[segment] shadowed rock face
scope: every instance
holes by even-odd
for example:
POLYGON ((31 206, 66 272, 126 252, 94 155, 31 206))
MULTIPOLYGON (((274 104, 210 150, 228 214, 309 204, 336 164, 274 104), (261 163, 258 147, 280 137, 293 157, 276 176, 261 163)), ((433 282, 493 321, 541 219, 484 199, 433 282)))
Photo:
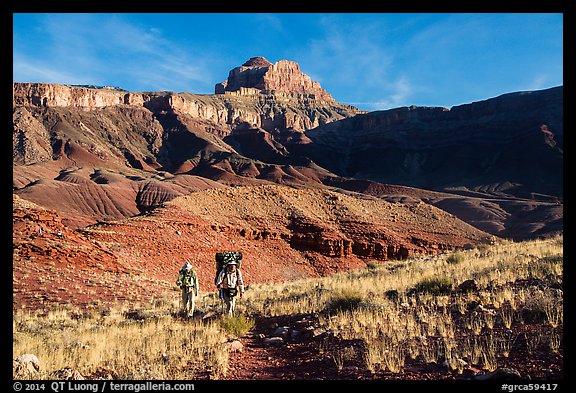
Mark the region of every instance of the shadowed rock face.
POLYGON ((290 151, 307 156, 320 165, 339 175, 381 182, 440 190, 453 190, 458 187, 465 187, 469 190, 496 195, 538 199, 538 195, 563 198, 563 126, 562 87, 547 90, 509 94, 483 101, 451 108, 408 107, 368 113, 306 131, 306 135, 313 143, 296 146, 290 151))

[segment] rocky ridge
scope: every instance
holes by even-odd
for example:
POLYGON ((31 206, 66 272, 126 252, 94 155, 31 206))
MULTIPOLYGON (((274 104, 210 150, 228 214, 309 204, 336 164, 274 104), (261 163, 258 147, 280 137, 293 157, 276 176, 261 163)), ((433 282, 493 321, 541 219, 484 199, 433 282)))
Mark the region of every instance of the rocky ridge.
POLYGON ((363 114, 339 104, 331 104, 302 95, 275 91, 272 95, 250 87, 220 95, 197 95, 185 93, 130 93, 121 91, 57 85, 14 83, 13 182, 15 193, 60 211, 68 224, 79 227, 101 220, 132 216, 185 193, 197 190, 202 177, 226 185, 287 184, 298 187, 336 187, 398 201, 421 200, 439 207, 492 234, 520 239, 562 230, 562 166, 563 138, 560 88, 528 93, 518 93, 454 108, 407 108, 363 114), (421 188, 385 187, 382 182, 432 188, 442 192, 430 199, 421 188), (65 188, 64 198, 52 198, 59 185, 65 188))
POLYGON ((308 156, 320 165, 342 176, 372 180, 378 182, 438 190, 453 190, 458 186, 495 195, 538 199, 538 194, 562 198, 563 124, 562 87, 538 91, 513 93, 482 101, 450 108, 432 107, 407 107, 373 112, 315 128, 305 133, 314 143, 296 146, 292 152, 308 156))
POLYGON ((175 197, 207 186, 220 187, 224 184, 267 184, 274 182, 305 184, 320 184, 318 176, 328 172, 313 166, 309 160, 295 159, 276 140, 282 132, 285 138, 301 139, 302 131, 318 125, 348 117, 358 112, 355 108, 336 103, 317 100, 311 95, 282 92, 272 92, 244 95, 242 91, 224 95, 199 95, 167 92, 135 93, 104 88, 33 83, 14 83, 13 148, 14 176, 13 185, 15 192, 24 197, 59 211, 68 225, 79 227, 102 220, 133 216, 175 197), (220 183, 202 181, 198 177, 214 179, 220 183), (61 198, 54 198, 54 193, 59 193, 61 198))

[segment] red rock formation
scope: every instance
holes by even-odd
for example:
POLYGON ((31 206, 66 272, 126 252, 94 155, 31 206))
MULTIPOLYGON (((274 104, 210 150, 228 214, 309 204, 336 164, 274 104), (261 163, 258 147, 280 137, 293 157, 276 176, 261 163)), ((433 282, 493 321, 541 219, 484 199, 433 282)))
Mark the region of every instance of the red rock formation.
POLYGON ((322 88, 318 82, 312 81, 310 77, 301 72, 299 65, 295 62, 286 60, 282 60, 273 64, 262 57, 253 57, 241 66, 237 67, 230 71, 229 76, 227 80, 216 85, 215 90, 215 94, 223 94, 226 92, 235 92, 244 88, 278 92, 293 93, 303 95, 308 95, 316 99, 325 101, 334 102, 333 97, 322 88))

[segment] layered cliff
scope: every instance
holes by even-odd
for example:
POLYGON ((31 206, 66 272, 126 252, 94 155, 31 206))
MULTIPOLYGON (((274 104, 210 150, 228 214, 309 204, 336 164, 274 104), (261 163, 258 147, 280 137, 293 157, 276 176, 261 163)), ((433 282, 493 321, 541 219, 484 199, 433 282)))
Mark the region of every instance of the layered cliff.
POLYGON ((514 93, 479 102, 449 108, 431 107, 409 107, 373 112, 319 127, 305 133, 314 143, 295 146, 292 151, 309 157, 319 164, 340 175, 371 180, 385 183, 400 184, 431 189, 453 189, 457 187, 466 187, 471 190, 499 195, 513 195, 529 198, 542 194, 561 198, 563 191, 562 181, 563 159, 563 124, 562 87, 539 91, 514 93))
POLYGON ((243 90, 223 95, 202 95, 166 92, 128 92, 117 89, 35 83, 13 83, 13 157, 14 167, 13 186, 16 194, 59 211, 68 225, 79 227, 103 220, 133 216, 163 203, 179 195, 224 184, 267 184, 271 182, 301 185, 312 184, 321 185, 321 177, 334 176, 305 159, 292 156, 276 139, 290 139, 308 129, 360 113, 353 107, 315 99, 312 95, 283 92, 248 92, 243 90))
POLYGON ((154 112, 175 112, 211 122, 231 130, 235 125, 246 122, 268 130, 284 130, 289 129, 302 132, 309 129, 364 112, 351 106, 337 103, 332 100, 320 100, 309 94, 299 94, 282 91, 271 91, 263 92, 251 89, 242 89, 227 94, 203 95, 167 92, 137 93, 40 83, 13 83, 13 107, 63 107, 86 111, 90 111, 115 106, 144 107, 154 112))
POLYGON ((273 64, 262 57, 255 57, 250 59, 241 66, 237 67, 230 71, 228 79, 216 85, 215 90, 215 94, 225 94, 225 92, 235 92, 244 89, 255 89, 260 91, 281 92, 299 95, 306 95, 314 99, 330 102, 335 102, 331 95, 321 88, 320 83, 313 81, 300 70, 298 63, 286 60, 281 60, 273 64))

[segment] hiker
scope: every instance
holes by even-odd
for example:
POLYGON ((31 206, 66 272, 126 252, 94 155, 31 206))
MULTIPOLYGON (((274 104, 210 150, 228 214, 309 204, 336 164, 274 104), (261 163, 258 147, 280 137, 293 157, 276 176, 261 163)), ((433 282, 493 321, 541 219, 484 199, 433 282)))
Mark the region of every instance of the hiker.
POLYGON ((195 305, 195 297, 198 296, 199 287, 197 275, 192 266, 187 260, 186 262, 182 267, 180 271, 178 279, 176 283, 177 286, 181 287, 182 293, 182 303, 185 315, 189 318, 193 316, 195 305))
POLYGON ((237 261, 232 261, 227 263, 225 267, 220 272, 216 281, 216 285, 219 290, 222 290, 223 299, 226 305, 227 313, 231 317, 234 313, 237 293, 242 297, 244 290, 244 285, 241 272, 237 267, 237 261))

